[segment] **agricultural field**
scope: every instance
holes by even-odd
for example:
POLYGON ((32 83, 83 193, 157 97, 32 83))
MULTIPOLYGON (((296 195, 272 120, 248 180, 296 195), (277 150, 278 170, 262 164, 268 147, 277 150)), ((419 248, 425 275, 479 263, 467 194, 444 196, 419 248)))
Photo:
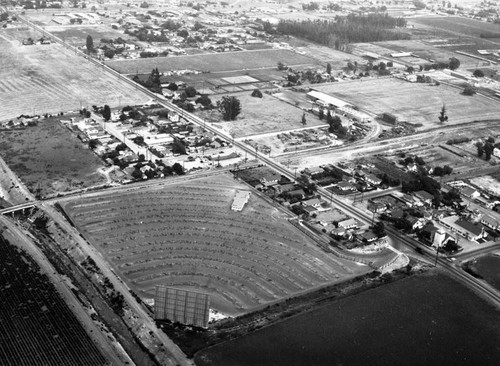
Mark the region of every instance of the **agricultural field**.
POLYGON ((336 83, 315 87, 315 89, 352 103, 362 109, 378 115, 387 111, 398 117, 400 121, 406 121, 417 126, 419 131, 442 126, 439 122, 438 115, 443 105, 445 105, 449 119, 445 124, 450 125, 480 120, 485 120, 498 118, 498 112, 499 104, 494 101, 478 96, 464 96, 461 89, 444 85, 434 86, 418 83, 412 83, 394 78, 377 79, 336 83))
POLYGON ((232 52, 198 55, 194 55, 150 58, 131 60, 118 60, 105 62, 108 66, 123 74, 145 74, 150 73, 153 68, 158 68, 160 73, 176 70, 183 70, 187 69, 200 71, 206 73, 212 73, 228 71, 236 71, 240 70, 244 71, 262 68, 276 68, 278 62, 282 62, 290 66, 303 66, 308 65, 312 66, 320 64, 317 60, 294 52, 289 50, 273 50, 263 50, 232 52))
POLYGON ((411 24, 422 25, 426 26, 452 34, 456 36, 466 36, 476 38, 480 38, 481 33, 494 33, 499 35, 499 38, 488 38, 491 44, 497 43, 496 49, 500 43, 499 41, 500 37, 500 25, 461 17, 445 16, 447 17, 420 17, 412 18, 409 23, 411 24))
POLYGON ((497 309, 477 296, 463 285, 440 273, 431 273, 416 275, 328 303, 323 307, 298 315, 257 331, 199 352, 194 356, 197 366, 214 365, 231 365, 235 366, 258 365, 288 366, 303 365, 424 365, 497 365, 500 353, 497 341, 500 337, 500 322, 497 309))
MULTIPOLYGON (((223 121, 220 112, 216 110, 199 112, 200 117, 204 118, 218 127, 229 133, 233 133, 236 138, 264 134, 268 134, 306 127, 302 123, 303 110, 280 100, 274 96, 263 93, 263 98, 257 98, 251 96, 252 91, 229 94, 240 100, 241 106, 241 112, 235 121, 223 121)), ((325 123, 314 116, 306 114, 307 127, 324 125, 325 123)))
POLYGON ((5 365, 70 365, 95 366, 108 364, 106 360, 97 347, 92 341, 68 306, 61 297, 47 275, 41 271, 39 266, 32 257, 22 250, 17 248, 0 236, 0 249, 2 253, 0 257, 0 295, 2 302, 0 309, 0 364, 5 365))
MULTIPOLYGON (((29 190, 33 193, 40 187, 42 196, 46 196, 79 188, 83 188, 105 183, 106 179, 97 170, 104 165, 100 159, 59 122, 59 118, 52 117, 47 119, 40 119, 37 125, 23 129, 3 130, 0 136, 0 155, 14 172, 18 175, 29 190)), ((60 118, 70 118, 66 116, 60 118)))
POLYGON ((249 189, 226 174, 217 177, 190 180, 177 184, 119 193, 107 193, 83 200, 78 199, 65 203, 63 208, 81 232, 103 255, 128 285, 143 298, 153 299, 156 284, 200 291, 211 294, 211 308, 228 315, 238 315, 256 307, 323 284, 341 281, 352 275, 366 272, 366 268, 338 258, 321 250, 304 234, 289 223, 287 215, 252 193, 249 201, 241 212, 235 212, 230 209, 236 191, 249 189))
POLYGON ((31 37, 37 40, 42 35, 33 33, 25 27, 0 29, 0 103, 2 107, 2 120, 8 120, 23 114, 57 113, 62 111, 75 110, 85 106, 108 104, 115 107, 120 103, 133 105, 146 102, 149 98, 139 92, 132 86, 119 81, 115 78, 81 57, 74 54, 59 44, 22 46, 22 40, 31 37))

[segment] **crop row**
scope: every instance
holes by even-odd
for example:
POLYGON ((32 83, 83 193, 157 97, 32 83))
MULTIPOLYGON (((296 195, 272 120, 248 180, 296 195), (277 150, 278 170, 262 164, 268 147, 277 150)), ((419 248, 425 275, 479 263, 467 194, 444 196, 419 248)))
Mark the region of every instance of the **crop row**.
POLYGON ((13 246, 0 237, 0 246, 2 253, 0 257, 0 296, 2 303, 0 310, 0 364, 5 365, 103 365, 106 361, 69 308, 60 296, 46 275, 40 273, 40 269, 37 263, 25 253, 13 246))

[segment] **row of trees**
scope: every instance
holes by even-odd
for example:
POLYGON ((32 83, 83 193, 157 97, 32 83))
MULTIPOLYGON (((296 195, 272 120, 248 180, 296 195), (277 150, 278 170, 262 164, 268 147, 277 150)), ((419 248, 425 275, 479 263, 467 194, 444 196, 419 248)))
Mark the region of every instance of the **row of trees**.
POLYGON ((476 144, 478 157, 484 157, 485 160, 489 161, 494 152, 495 147, 496 148, 500 148, 500 143, 495 144, 495 140, 493 137, 489 137, 484 143, 482 142, 477 142, 476 144))
POLYGON ((406 20, 402 18, 395 18, 391 17, 386 14, 374 13, 376 14, 358 15, 351 14, 346 17, 337 17, 335 21, 311 20, 304 20, 300 21, 292 20, 281 20, 277 27, 277 31, 286 34, 305 38, 337 49, 344 50, 347 44, 359 42, 371 42, 392 40, 409 39, 410 35, 407 33, 395 30, 396 27, 406 27, 406 20))

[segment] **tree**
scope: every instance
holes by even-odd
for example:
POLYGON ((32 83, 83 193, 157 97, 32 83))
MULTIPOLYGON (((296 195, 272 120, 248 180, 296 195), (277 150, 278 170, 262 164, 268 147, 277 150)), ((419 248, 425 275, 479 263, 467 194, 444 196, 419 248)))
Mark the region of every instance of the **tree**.
POLYGON ((326 68, 326 73, 330 75, 331 75, 332 67, 330 63, 327 63, 326 68))
POLYGON ((99 140, 97 139, 90 139, 88 143, 89 148, 93 150, 99 145, 99 140))
POLYGON ((476 145, 477 149, 477 153, 478 157, 482 157, 484 152, 484 147, 482 143, 481 142, 477 142, 476 145))
POLYGON ((454 70, 460 67, 460 62, 457 58, 453 57, 449 59, 449 69, 454 70))
POLYGON ((111 110, 109 106, 110 105, 105 105, 103 109, 102 115, 105 121, 109 121, 111 117, 111 110))
POLYGON ((149 76, 147 82, 146 80, 145 86, 149 88, 153 91, 159 93, 161 92, 161 77, 158 68, 154 68, 149 76))
POLYGON ((197 92, 195 88, 191 86, 187 86, 189 87, 186 87, 185 92, 188 98, 190 98, 196 96, 197 92))
POLYGON ((471 96, 475 94, 476 94, 477 91, 475 87, 470 85, 468 85, 464 88, 463 93, 464 95, 471 96))
POLYGON ((301 123, 304 125, 308 124, 307 123, 306 119, 305 112, 304 112, 301 119, 301 123))
POLYGON ((175 155, 176 154, 186 155, 186 148, 184 144, 180 141, 179 140, 175 140, 172 145, 172 151, 175 155))
POLYGON ((324 116, 324 112, 322 107, 320 107, 319 110, 318 116, 320 120, 323 120, 324 116))
POLYGON ((406 71, 411 74, 413 74, 415 70, 414 69, 412 66, 408 66, 406 71))
POLYGON ((115 53, 115 51, 111 49, 107 48, 104 51, 104 56, 111 59, 114 57, 115 53))
POLYGON ((183 166, 177 162, 173 164, 172 169, 177 175, 181 175, 185 174, 185 172, 183 166))
POLYGON ((86 41, 86 48, 89 53, 93 52, 94 50, 94 48, 93 39, 91 35, 88 35, 86 41))
POLYGON ((241 107, 239 99, 233 96, 223 96, 222 99, 217 102, 217 106, 219 110, 223 115, 223 119, 226 121, 235 120, 238 115, 241 111, 241 107))
POLYGON ((379 221, 380 222, 375 223, 372 229, 373 233, 379 237, 381 237, 385 236, 385 226, 383 222, 379 221))
POLYGON ((134 179, 142 179, 143 175, 142 171, 140 169, 136 168, 132 173, 133 174, 131 174, 134 179))
POLYGON ((144 137, 142 136, 135 136, 137 137, 133 138, 133 142, 139 145, 145 144, 144 143, 144 137))
POLYGON ((480 78, 484 77, 484 72, 482 70, 478 69, 477 69, 473 72, 473 76, 478 77, 476 78, 480 78))
POLYGON ((167 89, 171 90, 172 91, 177 91, 178 89, 178 85, 174 82, 170 82, 168 86, 167 85, 167 89))
POLYGON ((485 160, 489 161, 490 160, 494 150, 494 147, 492 143, 486 142, 484 145, 484 150, 485 160))
POLYGON ((286 70, 287 68, 285 64, 283 62, 279 61, 277 64, 277 69, 281 71, 286 70))
POLYGON ((258 89, 254 89, 251 95, 253 97, 261 98, 263 97, 262 92, 258 89))
POLYGON ((443 104, 439 117, 438 117, 440 122, 443 123, 448 120, 448 116, 446 114, 446 108, 444 104, 443 104))
POLYGON ((327 114, 327 116, 326 120, 330 127, 329 128, 329 132, 332 133, 333 133, 339 129, 342 125, 340 117, 336 115, 334 116, 331 115, 330 110, 327 114))
POLYGON ((206 95, 201 95, 196 101, 196 103, 202 104, 206 109, 212 105, 212 102, 210 98, 206 95))

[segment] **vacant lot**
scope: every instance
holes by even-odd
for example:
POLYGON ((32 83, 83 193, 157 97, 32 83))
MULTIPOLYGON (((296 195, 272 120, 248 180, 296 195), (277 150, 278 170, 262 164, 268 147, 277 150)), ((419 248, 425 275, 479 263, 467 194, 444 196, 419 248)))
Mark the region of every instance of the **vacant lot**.
POLYGON ((199 290, 211 294, 211 307, 224 313, 234 315, 243 313, 259 305, 326 283, 342 280, 353 272, 344 261, 322 251, 288 222, 287 216, 252 193, 249 201, 242 212, 235 212, 230 209, 236 190, 248 189, 227 175, 200 180, 191 180, 183 183, 138 191, 105 194, 98 197, 70 202, 63 207, 82 232, 101 252, 119 274, 142 297, 153 298, 155 285, 164 285, 187 289, 199 290))
POLYGON ((263 68, 276 68, 279 61, 283 62, 289 66, 312 65, 318 64, 318 61, 306 56, 287 50, 255 50, 253 51, 245 51, 198 55, 164 57, 160 57, 132 60, 124 60, 108 61, 106 64, 119 72, 123 74, 150 73, 153 68, 158 68, 160 73, 175 70, 196 70, 204 72, 215 72, 241 70, 249 70, 263 68))
POLYGON ((324 125, 325 123, 315 116, 310 115, 306 112, 306 127, 302 123, 302 116, 304 111, 294 105, 291 105, 273 96, 264 93, 262 98, 251 97, 252 91, 250 91, 230 94, 240 100, 241 104, 241 112, 235 121, 223 121, 220 112, 216 110, 199 112, 200 116, 222 128, 229 133, 233 133, 236 138, 290 130, 295 128, 299 128, 324 125))
POLYGON ((325 123, 315 116, 306 114, 306 127, 301 123, 304 110, 284 102, 273 96, 263 93, 263 98, 251 97, 251 91, 237 93, 230 94, 240 100, 241 106, 241 113, 235 121, 230 121, 226 122, 221 119, 221 113, 215 110, 207 112, 200 112, 201 117, 206 117, 208 121, 215 122, 226 131, 234 134, 236 138, 289 130, 299 128, 323 125, 325 123))
POLYGON ((2 120, 7 120, 18 116, 22 114, 49 113, 79 109, 82 105, 87 106, 108 104, 116 107, 120 102, 124 104, 134 104, 143 103, 149 99, 131 86, 119 81, 94 65, 57 44, 24 46, 21 43, 24 38, 38 36, 24 27, 0 30, 0 103, 2 107, 2 120))
POLYGON ((40 187, 42 196, 94 185, 107 182, 96 170, 103 166, 101 160, 81 142, 55 118, 40 119, 38 126, 28 127, 23 130, 4 130, 0 135, 0 154, 12 170, 17 174, 33 194, 40 187))
POLYGON ((421 276, 415 276, 336 301, 324 307, 286 320, 280 323, 198 353, 195 358, 197 366, 214 365, 271 365, 275 366, 314 365, 447 365, 496 365, 500 356, 498 341, 500 337, 500 322, 497 310, 460 284, 441 274, 430 274, 421 276))
POLYGON ((498 118, 499 103, 477 96, 463 96, 460 89, 455 88, 444 85, 434 86, 418 83, 412 83, 393 78, 386 79, 378 79, 336 83, 314 88, 318 90, 352 103, 357 106, 372 113, 379 114, 386 112, 396 115, 400 120, 407 121, 413 124, 422 124, 421 130, 442 126, 439 122, 438 115, 443 105, 446 105, 449 121, 445 124, 450 125, 478 120, 484 120, 498 118))

